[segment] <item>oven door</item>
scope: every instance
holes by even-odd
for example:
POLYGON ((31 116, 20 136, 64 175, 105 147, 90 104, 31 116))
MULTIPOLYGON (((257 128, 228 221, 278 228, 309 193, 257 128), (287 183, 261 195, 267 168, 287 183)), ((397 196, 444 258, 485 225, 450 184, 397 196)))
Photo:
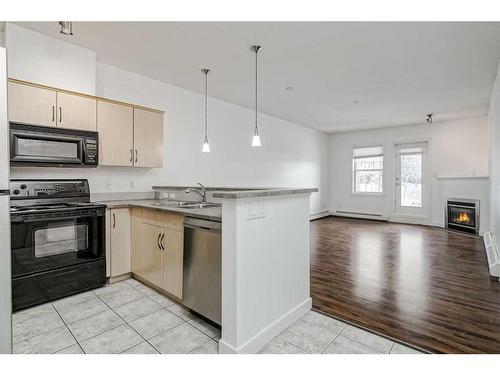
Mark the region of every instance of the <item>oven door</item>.
POLYGON ((88 212, 39 214, 23 217, 11 216, 12 278, 28 276, 34 274, 77 265, 105 258, 105 239, 104 208, 88 212), (58 217, 49 217, 59 215, 58 217))
POLYGON ((10 160, 14 163, 28 163, 83 164, 83 138, 78 136, 66 134, 58 134, 50 132, 37 131, 15 130, 11 129, 10 136, 10 160))

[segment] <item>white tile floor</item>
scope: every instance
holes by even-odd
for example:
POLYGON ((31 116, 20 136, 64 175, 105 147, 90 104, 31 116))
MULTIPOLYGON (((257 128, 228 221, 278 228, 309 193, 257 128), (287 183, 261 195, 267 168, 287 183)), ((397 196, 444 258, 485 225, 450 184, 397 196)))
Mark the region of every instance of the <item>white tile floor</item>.
MULTIPOLYGON (((47 353, 72 354, 95 353, 153 354, 163 353, 196 354, 214 354, 218 352, 218 342, 220 331, 192 314, 182 306, 135 280, 129 279, 93 291, 87 292, 18 312, 13 315, 13 331, 14 353, 47 353)), ((382 337, 370 333, 317 313, 311 311, 267 345, 261 352, 266 354, 343 353, 419 353, 414 350, 382 337)))

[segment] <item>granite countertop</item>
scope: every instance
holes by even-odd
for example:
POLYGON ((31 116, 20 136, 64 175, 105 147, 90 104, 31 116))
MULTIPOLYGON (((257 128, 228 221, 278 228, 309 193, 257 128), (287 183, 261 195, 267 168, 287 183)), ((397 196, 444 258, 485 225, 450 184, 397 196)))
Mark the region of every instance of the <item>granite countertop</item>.
POLYGON ((139 200, 132 199, 128 200, 122 200, 100 201, 97 202, 104 204, 109 208, 118 208, 139 207, 155 209, 165 211, 182 214, 187 217, 201 218, 221 222, 222 220, 222 207, 210 207, 198 209, 191 209, 159 205, 160 200, 150 199, 143 199, 139 200))
POLYGON ((241 199, 248 198, 265 197, 278 196, 300 194, 305 194, 320 191, 316 188, 271 188, 273 189, 251 190, 243 190, 221 191, 213 192, 213 197, 221 199, 241 199))
MULTIPOLYGON (((207 191, 211 193, 214 198, 225 199, 238 199, 262 197, 277 196, 285 195, 302 194, 317 192, 320 190, 316 188, 229 188, 207 187, 207 191)), ((184 190, 192 187, 178 186, 153 186, 153 190, 184 190)))

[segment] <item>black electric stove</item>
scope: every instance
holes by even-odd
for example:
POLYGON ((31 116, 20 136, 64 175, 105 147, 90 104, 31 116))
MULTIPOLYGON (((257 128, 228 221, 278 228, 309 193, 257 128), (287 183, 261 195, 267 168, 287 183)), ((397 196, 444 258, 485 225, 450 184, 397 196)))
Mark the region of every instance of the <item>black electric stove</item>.
POLYGON ((102 286, 106 281, 105 236, 105 205, 90 202, 90 192, 88 181, 83 179, 67 180, 10 180, 11 247, 12 251, 12 288, 13 310, 15 311, 57 299, 102 286))

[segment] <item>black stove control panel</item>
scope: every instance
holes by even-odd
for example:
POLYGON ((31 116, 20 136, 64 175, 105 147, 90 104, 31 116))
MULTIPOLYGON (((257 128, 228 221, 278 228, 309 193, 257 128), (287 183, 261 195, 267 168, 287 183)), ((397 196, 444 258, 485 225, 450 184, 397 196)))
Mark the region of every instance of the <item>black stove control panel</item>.
POLYGON ((22 199, 45 198, 80 197, 90 195, 88 180, 10 180, 10 195, 11 199, 22 199))

